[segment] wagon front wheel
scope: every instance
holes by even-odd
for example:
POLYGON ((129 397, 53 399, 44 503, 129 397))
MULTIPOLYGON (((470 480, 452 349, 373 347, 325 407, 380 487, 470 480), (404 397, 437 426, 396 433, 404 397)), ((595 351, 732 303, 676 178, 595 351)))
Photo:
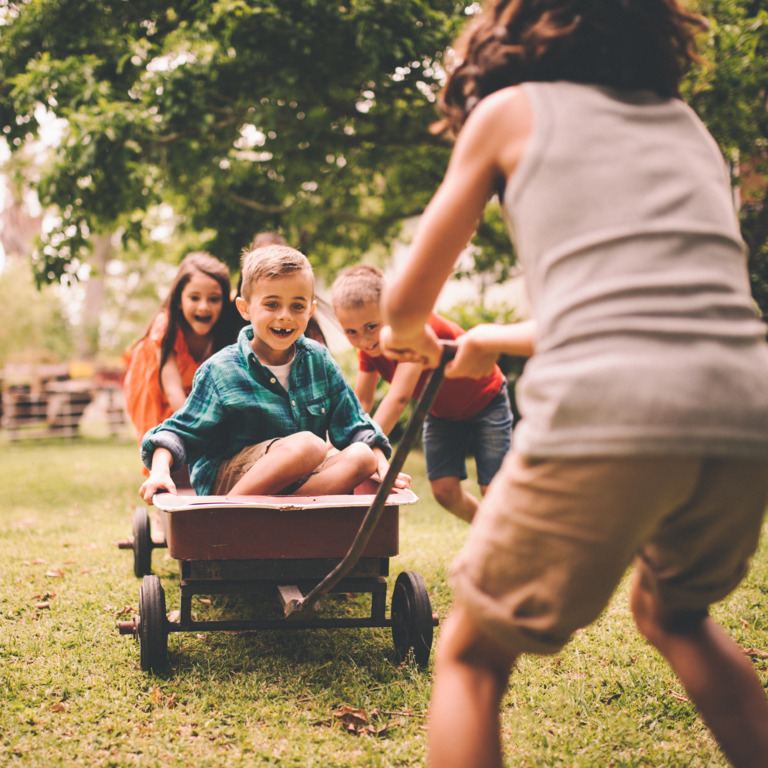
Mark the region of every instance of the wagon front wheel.
POLYGON ((154 575, 144 575, 140 589, 139 600, 138 635, 140 647, 140 654, 141 670, 158 673, 166 667, 167 661, 168 622, 166 614, 165 597, 163 588, 158 577, 154 575))
POLYGON ((411 652, 414 660, 419 667, 427 667, 433 639, 433 626, 431 604, 424 580, 418 572, 406 571, 399 574, 394 587, 391 610, 393 639, 398 660, 406 660, 411 652))
POLYGON ((144 508, 137 508, 134 514, 133 523, 133 540, 134 572, 136 577, 140 578, 151 573, 151 557, 153 545, 148 511, 144 508))

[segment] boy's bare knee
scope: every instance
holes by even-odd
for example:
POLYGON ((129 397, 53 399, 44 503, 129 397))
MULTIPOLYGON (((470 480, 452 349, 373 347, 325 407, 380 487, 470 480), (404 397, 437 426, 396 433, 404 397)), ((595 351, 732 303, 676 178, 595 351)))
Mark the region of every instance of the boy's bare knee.
POLYGON ((457 664, 470 668, 476 668, 492 675, 500 685, 505 685, 516 659, 517 655, 498 645, 480 631, 471 615, 461 604, 457 602, 448 617, 441 632, 437 655, 437 664, 457 664))
POLYGON ((343 451, 345 455, 346 460, 353 464, 366 477, 371 475, 377 470, 377 461, 372 449, 367 444, 360 442, 354 442, 343 451))
POLYGON ((462 495, 462 488, 457 478, 441 478, 431 482, 431 488, 436 501, 442 506, 448 509, 460 502, 462 495))
POLYGON ((662 646, 667 638, 673 635, 690 635, 699 631, 703 622, 708 618, 708 612, 702 609, 694 610, 671 610, 659 602, 656 596, 643 586, 640 576, 637 572, 633 579, 630 601, 634 620, 638 629, 648 642, 657 647, 662 646))
POLYGON ((327 444, 323 439, 307 431, 294 434, 282 439, 278 445, 281 453, 285 453, 288 459, 296 462, 297 466, 306 464, 310 467, 310 471, 320 464, 325 458, 327 451, 327 444))

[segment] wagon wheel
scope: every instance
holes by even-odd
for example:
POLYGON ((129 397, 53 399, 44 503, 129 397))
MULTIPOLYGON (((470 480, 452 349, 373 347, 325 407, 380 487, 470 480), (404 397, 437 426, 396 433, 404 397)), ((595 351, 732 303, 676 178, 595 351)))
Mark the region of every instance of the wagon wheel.
POLYGON ((418 572, 406 571, 399 574, 394 587, 391 609, 393 639, 398 658, 402 660, 406 659, 412 650, 415 663, 421 667, 427 667, 433 638, 433 628, 431 604, 423 578, 418 572))
POLYGON ((133 523, 133 541, 132 546, 134 558, 134 572, 136 577, 140 578, 151 573, 151 557, 153 545, 148 512, 145 508, 137 508, 134 514, 133 523))
POLYGON ((165 597, 163 588, 158 577, 153 575, 144 575, 140 589, 139 600, 138 633, 140 648, 140 659, 142 671, 161 672, 167 664, 167 649, 168 627, 165 604, 165 597))

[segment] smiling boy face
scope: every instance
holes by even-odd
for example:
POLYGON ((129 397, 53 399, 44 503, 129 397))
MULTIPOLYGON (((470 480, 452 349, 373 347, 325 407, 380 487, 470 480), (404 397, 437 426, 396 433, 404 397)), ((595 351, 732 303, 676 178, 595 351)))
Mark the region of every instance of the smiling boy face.
POLYGON ((354 347, 362 350, 372 357, 377 357, 381 355, 381 350, 379 342, 379 337, 382 325, 382 319, 380 307, 377 303, 368 303, 359 307, 347 308, 339 306, 334 307, 335 312, 347 338, 354 347))
POLYGON ((315 308, 313 275, 310 271, 300 270, 284 276, 258 279, 247 302, 241 296, 236 299, 237 308, 243 318, 251 322, 254 330, 252 348, 261 362, 270 365, 280 365, 289 362, 293 355, 293 344, 304 332, 315 308))

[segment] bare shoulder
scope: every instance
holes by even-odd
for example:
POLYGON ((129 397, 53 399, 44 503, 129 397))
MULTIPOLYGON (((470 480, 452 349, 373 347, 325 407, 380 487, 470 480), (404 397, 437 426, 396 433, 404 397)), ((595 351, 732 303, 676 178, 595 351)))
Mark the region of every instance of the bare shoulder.
POLYGON ((497 91, 482 99, 472 111, 460 133, 459 139, 464 133, 469 141, 478 141, 485 151, 493 155, 498 168, 507 176, 511 173, 517 163, 530 136, 532 127, 532 112, 529 98, 524 88, 520 86, 512 86, 497 91))
POLYGON ((530 100, 523 86, 511 86, 497 91, 482 99, 472 111, 467 121, 467 125, 478 122, 487 128, 489 124, 502 123, 511 128, 520 125, 524 125, 530 122, 531 114, 530 100))

